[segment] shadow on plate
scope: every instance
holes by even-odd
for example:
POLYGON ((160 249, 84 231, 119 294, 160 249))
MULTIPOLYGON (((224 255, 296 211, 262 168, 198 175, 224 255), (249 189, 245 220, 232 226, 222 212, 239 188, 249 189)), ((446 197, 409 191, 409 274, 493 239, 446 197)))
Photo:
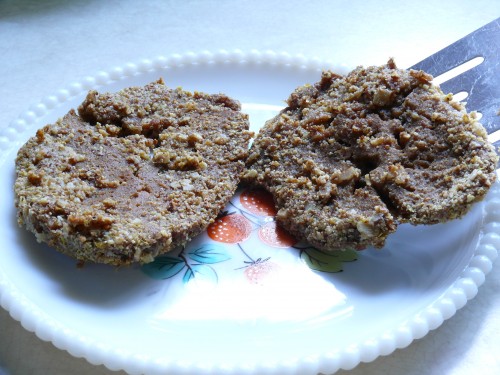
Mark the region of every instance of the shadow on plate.
POLYGON ((96 305, 105 308, 114 308, 130 303, 138 293, 142 294, 153 293, 151 290, 156 282, 146 277, 139 268, 134 266, 119 268, 101 264, 85 264, 82 268, 77 267, 77 260, 60 253, 46 244, 37 242, 34 235, 25 229, 17 226, 15 211, 12 207, 12 225, 16 227, 17 241, 20 248, 24 250, 28 260, 32 262, 32 266, 44 273, 52 280, 57 282, 60 286, 60 291, 70 298, 83 303, 96 305))
POLYGON ((482 204, 477 204, 464 218, 441 224, 413 226, 409 224, 400 225, 396 233, 389 236, 384 249, 367 249, 359 253, 358 261, 344 264, 344 272, 333 276, 334 280, 341 281, 346 287, 351 288, 368 296, 382 294, 401 288, 418 293, 423 291, 436 290, 449 285, 457 279, 472 257, 479 241, 482 218, 482 204))
MULTIPOLYGON (((369 249, 361 252, 358 261, 344 264, 344 273, 320 274, 334 285, 343 293, 350 295, 354 292, 371 298, 404 290, 414 293, 428 292, 434 290, 438 291, 454 282, 468 264, 478 243, 482 218, 482 205, 478 204, 462 219, 443 224, 428 226, 401 225, 396 233, 390 236, 383 250, 369 249)), ((108 308, 125 305, 135 300, 138 295, 147 296, 155 293, 162 288, 164 281, 151 279, 144 275, 138 267, 117 268, 98 264, 87 264, 82 268, 77 268, 76 260, 59 253, 45 244, 37 243, 33 234, 16 225, 14 208, 11 208, 12 225, 17 228, 17 241, 35 267, 45 273, 49 278, 58 282, 63 293, 72 299, 108 308)))

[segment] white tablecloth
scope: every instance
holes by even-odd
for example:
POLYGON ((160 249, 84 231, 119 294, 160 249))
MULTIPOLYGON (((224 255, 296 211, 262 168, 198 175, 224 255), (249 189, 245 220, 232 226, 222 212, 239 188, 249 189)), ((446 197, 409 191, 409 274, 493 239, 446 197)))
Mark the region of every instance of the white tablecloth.
MULTIPOLYGON (((392 55, 400 67, 410 66, 494 19, 500 16, 500 2, 496 0, 456 1, 356 1, 352 0, 318 1, 287 0, 241 1, 139 1, 55 0, 1 0, 0 6, 0 126, 6 126, 29 106, 74 81, 107 69, 161 55, 207 50, 274 50, 319 57, 352 66, 382 64, 392 55)), ((497 261, 477 296, 440 327, 406 348, 340 374, 454 374, 500 374, 500 261, 497 261)), ((76 359, 24 330, 6 311, 0 309, 0 373, 17 374, 112 374, 105 367, 92 365, 81 359, 76 359)), ((8 256, 8 249, 1 248, 0 257, 8 256)))

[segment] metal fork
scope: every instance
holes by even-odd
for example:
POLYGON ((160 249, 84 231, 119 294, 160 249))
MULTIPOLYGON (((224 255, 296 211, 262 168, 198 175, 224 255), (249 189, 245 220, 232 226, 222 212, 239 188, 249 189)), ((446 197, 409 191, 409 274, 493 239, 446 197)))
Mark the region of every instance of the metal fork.
POLYGON ((485 59, 480 64, 450 79, 439 84, 443 92, 455 94, 465 92, 469 95, 465 99, 466 110, 481 113, 480 121, 487 131, 491 142, 498 148, 500 142, 500 17, 447 47, 411 67, 413 69, 422 70, 438 78, 443 74, 464 64, 478 57, 485 59))

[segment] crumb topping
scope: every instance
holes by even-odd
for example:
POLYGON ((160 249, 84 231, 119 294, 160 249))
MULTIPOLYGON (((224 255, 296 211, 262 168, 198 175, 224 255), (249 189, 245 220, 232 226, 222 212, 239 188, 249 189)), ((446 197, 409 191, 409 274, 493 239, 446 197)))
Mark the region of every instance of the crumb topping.
POLYGON ((161 80, 142 87, 127 88, 117 93, 99 93, 91 90, 76 112, 72 110, 60 120, 39 130, 20 150, 17 157, 15 190, 19 224, 24 225, 35 234, 38 239, 79 260, 119 265, 150 262, 156 256, 182 245, 205 229, 216 217, 235 191, 248 153, 248 145, 250 138, 248 116, 241 113, 239 103, 222 94, 212 95, 167 88, 161 80))
POLYGON ((253 144, 244 176, 245 182, 262 186, 271 192, 279 209, 278 221, 295 236, 305 239, 318 248, 329 250, 383 246, 387 235, 394 231, 398 223, 431 224, 458 218, 465 214, 473 203, 482 199, 495 179, 495 170, 498 159, 494 149, 488 142, 485 130, 476 120, 474 114, 468 114, 462 106, 431 83, 433 77, 421 71, 400 70, 391 59, 386 65, 378 67, 359 67, 344 77, 328 71, 324 72, 319 82, 298 88, 287 100, 288 106, 278 115, 266 123, 253 144))

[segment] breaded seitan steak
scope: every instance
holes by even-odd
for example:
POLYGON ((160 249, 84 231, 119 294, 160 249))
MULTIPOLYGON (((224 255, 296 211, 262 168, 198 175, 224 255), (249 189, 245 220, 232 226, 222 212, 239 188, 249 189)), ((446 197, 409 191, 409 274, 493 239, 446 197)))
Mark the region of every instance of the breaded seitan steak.
POLYGON ((385 66, 364 68, 360 66, 345 77, 326 71, 318 83, 298 88, 288 99, 286 108, 278 115, 266 123, 253 144, 243 181, 264 187, 272 193, 279 211, 277 217, 280 224, 294 235, 321 249, 332 250, 371 246, 382 247, 387 236, 396 229, 397 223, 429 224, 447 221, 464 215, 473 203, 482 199, 494 181, 497 156, 483 127, 457 103, 431 83, 432 76, 420 71, 397 69, 392 59, 385 66))
POLYGON ((38 239, 79 260, 117 265, 151 262, 154 257, 182 245, 201 232, 212 222, 234 193, 243 170, 250 139, 248 116, 240 112, 240 104, 222 94, 212 95, 167 88, 161 80, 142 87, 128 88, 116 93, 100 94, 92 90, 78 109, 79 115, 73 110, 55 123, 44 127, 19 150, 16 163, 15 193, 19 224, 27 227, 38 239))

